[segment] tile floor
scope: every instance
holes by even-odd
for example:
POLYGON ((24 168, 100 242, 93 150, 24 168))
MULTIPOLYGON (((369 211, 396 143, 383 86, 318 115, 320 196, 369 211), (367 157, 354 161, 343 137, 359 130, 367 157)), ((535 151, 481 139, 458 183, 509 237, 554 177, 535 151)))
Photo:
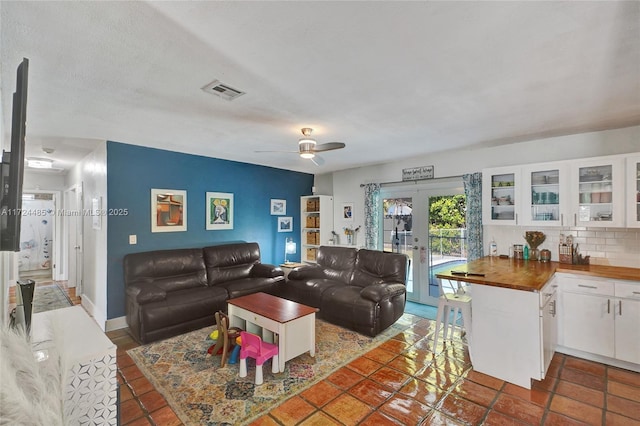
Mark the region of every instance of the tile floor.
MULTIPOLYGON (((251 425, 538 425, 640 425, 640 374, 561 354, 555 354, 546 379, 540 382, 534 381, 531 391, 474 371, 470 365, 467 350, 459 338, 440 345, 435 355, 430 351, 435 323, 426 319, 358 358, 306 390, 292 397, 257 420, 251 425)), ((152 425, 182 425, 163 397, 141 373, 126 351, 138 345, 125 329, 106 333, 117 346, 118 379, 121 386, 121 425, 129 426, 152 425)))
MULTIPOLYGON (((477 372, 471 368, 466 348, 459 339, 441 344, 436 356, 430 350, 435 323, 426 319, 358 358, 308 389, 292 397, 257 420, 251 425, 538 425, 640 425, 640 374, 561 354, 555 356, 546 379, 540 382, 534 381, 532 389, 528 390, 477 372)), ((123 425, 177 425, 181 424, 164 399, 142 375, 125 351, 137 345, 124 329, 107 333, 118 347, 118 377, 121 384, 121 419, 123 425)))

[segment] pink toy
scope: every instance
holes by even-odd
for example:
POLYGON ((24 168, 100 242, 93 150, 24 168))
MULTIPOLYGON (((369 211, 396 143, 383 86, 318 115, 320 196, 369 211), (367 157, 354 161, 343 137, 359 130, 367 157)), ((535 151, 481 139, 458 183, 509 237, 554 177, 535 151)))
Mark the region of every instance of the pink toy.
POLYGON ((259 385, 263 383, 263 379, 262 366, 265 361, 272 358, 272 373, 278 373, 278 346, 270 343, 263 342, 261 338, 254 334, 243 331, 242 330, 241 335, 242 346, 240 352, 240 377, 247 377, 246 357, 250 357, 256 359, 256 367, 255 384, 259 385))

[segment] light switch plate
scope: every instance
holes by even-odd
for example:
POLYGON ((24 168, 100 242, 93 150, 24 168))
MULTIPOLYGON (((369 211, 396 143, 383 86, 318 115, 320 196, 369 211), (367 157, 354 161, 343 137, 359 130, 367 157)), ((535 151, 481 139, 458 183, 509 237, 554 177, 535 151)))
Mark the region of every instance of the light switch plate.
POLYGON ((129 243, 130 245, 134 245, 137 244, 137 235, 129 235, 129 243))

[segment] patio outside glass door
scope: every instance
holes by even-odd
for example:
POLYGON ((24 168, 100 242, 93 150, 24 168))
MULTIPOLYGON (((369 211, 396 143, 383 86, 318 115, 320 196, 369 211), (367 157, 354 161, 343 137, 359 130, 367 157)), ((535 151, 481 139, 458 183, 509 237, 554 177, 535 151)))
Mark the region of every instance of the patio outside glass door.
POLYGON ((407 282, 407 299, 424 304, 437 305, 439 291, 434 274, 445 268, 451 268, 466 261, 466 226, 457 224, 454 219, 457 215, 449 211, 454 207, 458 209, 457 216, 464 215, 465 206, 463 189, 460 181, 460 185, 449 185, 444 188, 430 188, 407 190, 383 188, 382 195, 382 244, 381 250, 405 254, 411 259, 407 282), (443 228, 441 215, 452 221, 443 228), (434 205, 434 217, 430 218, 431 205, 434 205))

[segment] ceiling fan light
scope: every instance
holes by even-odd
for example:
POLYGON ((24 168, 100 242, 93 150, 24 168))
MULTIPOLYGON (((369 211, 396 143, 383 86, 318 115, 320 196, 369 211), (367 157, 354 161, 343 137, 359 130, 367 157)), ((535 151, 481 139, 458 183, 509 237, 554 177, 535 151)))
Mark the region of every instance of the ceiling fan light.
POLYGON ((310 159, 315 157, 315 155, 314 153, 309 151, 305 151, 300 153, 300 157, 306 159, 310 159))
POLYGON ((310 145, 314 146, 316 145, 316 141, 314 139, 308 138, 302 138, 300 139, 299 140, 299 145, 310 145))

